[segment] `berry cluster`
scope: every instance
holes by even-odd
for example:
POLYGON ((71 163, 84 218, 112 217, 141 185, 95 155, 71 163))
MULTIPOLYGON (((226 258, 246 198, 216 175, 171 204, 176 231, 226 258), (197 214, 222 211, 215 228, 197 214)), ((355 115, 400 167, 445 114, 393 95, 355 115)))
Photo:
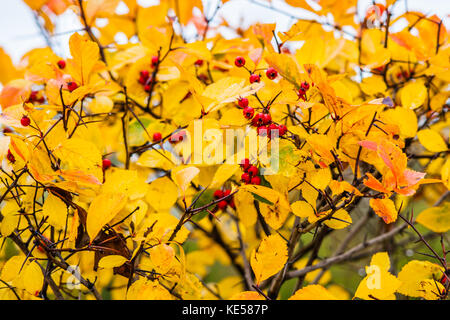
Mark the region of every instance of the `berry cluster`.
MULTIPOLYGON (((306 94, 310 87, 309 83, 305 81, 305 82, 302 83, 300 88, 297 93, 298 97, 304 101, 307 99, 306 94)), ((314 85, 313 83, 312 85, 314 85)))
MULTIPOLYGON (((233 197, 229 197, 229 198, 221 200, 222 201, 218 202, 215 209, 225 210, 228 205, 232 208, 235 209, 235 205, 233 197)), ((219 189, 214 192, 214 198, 216 199, 220 199, 230 195, 231 191, 230 189, 221 190, 219 189)))
POLYGON ((261 183, 261 179, 259 175, 259 170, 255 165, 251 165, 249 159, 247 158, 242 161, 241 166, 244 172, 241 176, 241 181, 245 183, 245 184, 249 184, 260 185, 261 183))
MULTIPOLYGON (((150 92, 151 88, 151 84, 153 80, 149 70, 145 70, 145 69, 140 71, 140 77, 138 81, 144 88, 144 90, 148 93, 150 92)), ((151 68, 156 68, 156 67, 159 63, 159 57, 157 56, 153 56, 151 60, 151 68)))
POLYGON ((27 101, 29 103, 39 103, 41 104, 45 102, 45 98, 41 95, 39 97, 39 91, 31 91, 30 95, 27 101))
MULTIPOLYGON (((250 75, 249 79, 250 83, 255 83, 255 82, 259 83, 261 81, 261 77, 260 75, 253 72, 245 67, 246 59, 240 56, 235 59, 235 65, 240 68, 243 67, 248 71, 249 71, 250 75)), ((274 80, 278 75, 278 74, 277 70, 272 67, 269 67, 266 71, 266 75, 270 80, 274 80)))
POLYGON ((266 110, 255 115, 255 109, 249 106, 249 102, 247 98, 239 98, 238 103, 239 107, 243 109, 243 114, 246 119, 251 121, 252 126, 257 127, 257 131, 259 135, 266 135, 266 134, 270 136, 272 130, 279 130, 279 136, 283 136, 287 133, 287 129, 285 125, 279 125, 273 122, 270 113, 266 110))

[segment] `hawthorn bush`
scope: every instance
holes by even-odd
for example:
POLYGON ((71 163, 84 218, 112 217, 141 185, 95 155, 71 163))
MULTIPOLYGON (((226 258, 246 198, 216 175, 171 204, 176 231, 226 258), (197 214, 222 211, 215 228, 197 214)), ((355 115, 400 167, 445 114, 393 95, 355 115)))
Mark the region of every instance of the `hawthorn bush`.
POLYGON ((388 0, 374 3, 364 14, 357 14, 357 1, 285 0, 288 5, 310 11, 316 18, 307 20, 279 7, 279 1, 248 0, 269 14, 281 14, 294 21, 288 30, 275 32, 275 23, 233 27, 221 15, 222 8, 240 0, 218 1, 158 1, 145 8, 135 0, 24 0, 38 19, 49 46, 28 51, 16 66, 4 51, 0 52, 1 107, 0 240, 0 299, 426 299, 447 299, 450 281, 446 259, 450 226, 449 79, 449 35, 441 18, 408 10, 403 1, 388 0), (70 57, 60 57, 52 50, 55 24, 61 14, 74 11, 83 27, 69 36, 70 57), (118 33, 128 41, 116 43, 118 33))

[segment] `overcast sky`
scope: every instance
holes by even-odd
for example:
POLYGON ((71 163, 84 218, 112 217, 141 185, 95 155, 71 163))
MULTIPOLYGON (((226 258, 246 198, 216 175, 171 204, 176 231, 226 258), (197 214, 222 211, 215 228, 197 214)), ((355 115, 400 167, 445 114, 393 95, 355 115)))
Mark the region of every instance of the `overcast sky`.
MULTIPOLYGON (((33 48, 46 46, 43 38, 40 34, 32 12, 28 8, 22 0, 0 0, 0 47, 3 47, 11 56, 15 62, 19 61, 20 57, 29 50, 33 48)), ((242 20, 245 26, 257 21, 266 22, 276 22, 278 30, 285 30, 294 22, 283 14, 274 12, 251 3, 247 0, 231 0, 225 4, 219 13, 224 16, 231 25, 235 26, 239 25, 242 20)), ((450 0, 408 0, 408 7, 412 10, 419 10, 426 13, 435 14, 442 18, 446 18, 450 13, 450 0)), ((56 33, 58 34, 78 29, 80 26, 76 16, 68 11, 63 17, 59 19, 56 28, 56 33)), ((284 0, 272 0, 273 5, 283 10, 287 9, 293 14, 300 17, 311 18, 309 13, 301 9, 292 9, 284 4, 284 0)), ((63 34, 54 38, 58 53, 62 55, 67 55, 67 44, 70 34, 63 34)), ((371 2, 370 0, 360 0, 359 3, 360 12, 364 12, 371 2)), ((203 0, 205 5, 217 3, 217 0, 203 0)), ((144 5, 150 1, 154 2, 158 0, 137 0, 144 5)), ((404 10, 404 0, 400 0, 399 9, 404 10)))

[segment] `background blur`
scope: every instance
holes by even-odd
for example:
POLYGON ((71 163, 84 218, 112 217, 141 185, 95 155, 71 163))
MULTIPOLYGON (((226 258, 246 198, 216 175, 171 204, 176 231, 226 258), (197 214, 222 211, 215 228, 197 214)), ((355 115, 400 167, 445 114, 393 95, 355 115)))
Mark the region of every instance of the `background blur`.
MULTIPOLYGON (((0 44, 16 63, 20 60, 21 56, 29 50, 33 48, 46 46, 45 40, 40 33, 38 24, 33 13, 22 0, 0 0, 0 44)), ((277 31, 285 31, 296 21, 283 14, 253 3, 258 2, 264 5, 269 5, 268 0, 231 0, 225 3, 219 12, 217 18, 223 17, 229 24, 236 27, 242 25, 247 26, 258 21, 269 23, 277 22, 277 31)), ((68 56, 68 40, 72 32, 79 30, 81 26, 76 16, 70 9, 57 20, 55 34, 51 40, 59 55, 68 56)), ((409 10, 418 10, 430 14, 436 14, 443 19, 448 28, 448 16, 450 12, 450 0, 398 0, 395 10, 404 12, 406 5, 409 10)), ((293 8, 285 4, 283 0, 272 0, 272 6, 280 10, 302 18, 314 18, 313 14, 302 9, 293 8)), ((359 17, 363 16, 368 7, 372 4, 372 0, 359 0, 358 5, 358 13, 359 17)), ((209 12, 213 12, 219 0, 203 0, 204 6, 209 12)), ((138 0, 139 5, 146 6, 159 2, 158 0, 138 0)), ((124 8, 120 5, 118 11, 124 8)), ((120 37, 116 41, 121 42, 120 37)))

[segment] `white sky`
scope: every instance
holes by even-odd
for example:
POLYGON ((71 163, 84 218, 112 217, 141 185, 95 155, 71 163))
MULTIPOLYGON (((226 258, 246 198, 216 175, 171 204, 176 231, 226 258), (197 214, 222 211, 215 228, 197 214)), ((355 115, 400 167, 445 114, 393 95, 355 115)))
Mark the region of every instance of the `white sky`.
MULTIPOLYGON (((0 46, 17 62, 24 53, 33 48, 45 46, 45 42, 40 33, 32 13, 22 0, 0 0, 0 46)), ((247 0, 231 0, 224 5, 219 14, 225 17, 231 25, 236 26, 242 21, 245 27, 257 21, 269 23, 270 22, 277 22, 277 30, 285 30, 294 22, 281 13, 277 13, 254 4, 247 0)), ((79 29, 80 25, 75 15, 70 12, 59 19, 56 28, 56 33, 61 35, 53 37, 57 52, 63 56, 67 55, 67 44, 70 34, 61 34, 65 32, 79 29)), ((446 18, 450 13, 450 0, 407 0, 409 10, 419 10, 426 13, 432 14, 436 14, 441 18, 446 18)), ((293 14, 300 17, 308 18, 312 17, 308 12, 301 9, 293 9, 286 6, 282 0, 272 0, 273 5, 282 10, 288 11, 293 14)), ((359 0, 359 10, 363 13, 371 3, 371 0, 359 0)), ((212 9, 218 0, 203 0, 206 6, 211 5, 212 9)), ((400 2, 397 6, 399 10, 404 10, 404 0, 397 0, 400 2)), ((156 0, 138 0, 143 3, 156 0)), ((264 2, 264 0, 258 0, 257 1, 264 2)))

